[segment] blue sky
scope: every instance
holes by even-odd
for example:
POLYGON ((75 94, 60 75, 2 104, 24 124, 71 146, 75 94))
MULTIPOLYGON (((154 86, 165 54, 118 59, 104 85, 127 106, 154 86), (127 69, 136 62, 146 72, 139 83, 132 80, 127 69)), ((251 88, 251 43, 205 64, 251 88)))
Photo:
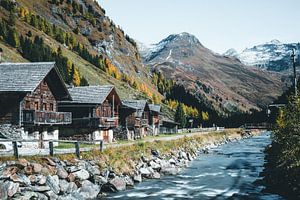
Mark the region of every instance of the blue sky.
POLYGON ((175 33, 188 32, 195 35, 199 39, 202 44, 216 52, 221 53, 225 52, 228 48, 234 48, 240 51, 247 47, 251 47, 257 44, 264 43, 276 38, 282 42, 300 42, 300 0, 199 0, 103 0, 98 0, 101 6, 106 10, 106 14, 129 35, 133 38, 146 44, 151 44, 156 43, 171 34, 175 33))

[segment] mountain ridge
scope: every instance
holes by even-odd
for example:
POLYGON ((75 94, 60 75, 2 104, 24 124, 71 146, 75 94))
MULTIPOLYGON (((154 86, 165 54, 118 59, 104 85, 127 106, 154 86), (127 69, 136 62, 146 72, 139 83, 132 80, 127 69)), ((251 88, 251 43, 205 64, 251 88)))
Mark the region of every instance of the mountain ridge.
POLYGON ((237 59, 221 55, 203 46, 195 36, 187 33, 172 34, 159 42, 147 52, 141 55, 146 65, 150 66, 151 70, 155 70, 162 71, 166 77, 176 81, 177 84, 185 86, 189 92, 194 93, 194 96, 201 96, 202 100, 212 104, 215 109, 224 114, 237 111, 246 112, 252 109, 259 109, 269 103, 283 91, 284 87, 279 74, 266 72, 256 68, 244 65, 237 59), (275 90, 271 92, 270 88, 275 90))

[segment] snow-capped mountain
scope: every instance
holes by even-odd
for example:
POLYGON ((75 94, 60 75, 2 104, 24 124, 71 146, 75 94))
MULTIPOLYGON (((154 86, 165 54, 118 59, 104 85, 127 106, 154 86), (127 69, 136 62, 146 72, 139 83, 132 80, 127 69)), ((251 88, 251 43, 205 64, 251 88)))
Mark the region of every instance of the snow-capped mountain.
POLYGON ((288 44, 282 43, 276 39, 271 41, 264 44, 257 45, 251 48, 247 48, 240 53, 236 53, 231 49, 224 53, 225 56, 229 56, 238 58, 243 64, 258 67, 262 69, 279 72, 284 71, 292 67, 291 60, 290 56, 293 48, 299 51, 300 47, 300 43, 292 43, 288 44))
MULTIPOLYGON (((231 112, 238 110, 243 111, 248 111, 253 108, 256 109, 270 103, 282 90, 282 86, 281 77, 277 74, 246 66, 237 59, 230 56, 225 56, 218 54, 203 46, 200 42, 194 35, 187 33, 182 33, 178 34, 173 34, 162 40, 158 43, 147 47, 139 45, 141 55, 142 53, 143 62, 153 70, 162 72, 166 78, 174 80, 179 85, 183 85, 186 90, 195 98, 194 102, 208 106, 212 106, 214 110, 224 113, 231 112)), ((227 54, 233 55, 237 55, 236 51, 232 50, 227 54)), ((180 93, 175 95, 184 95, 180 93)), ((193 101, 191 98, 189 101, 193 101)))

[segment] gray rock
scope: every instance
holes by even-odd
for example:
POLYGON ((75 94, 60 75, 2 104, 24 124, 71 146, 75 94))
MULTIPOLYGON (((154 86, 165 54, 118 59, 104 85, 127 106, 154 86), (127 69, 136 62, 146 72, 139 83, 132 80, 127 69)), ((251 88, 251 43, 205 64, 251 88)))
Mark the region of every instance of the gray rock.
POLYGON ((108 183, 103 185, 101 189, 103 190, 101 191, 108 192, 112 192, 121 191, 126 189, 126 184, 125 180, 119 177, 115 177, 115 178, 111 180, 110 179, 108 183))
MULTIPOLYGON (((48 200, 48 198, 45 194, 37 192, 36 194, 38 195, 38 200, 48 200)), ((50 199, 52 200, 51 197, 50 199)))
POLYGON ((134 182, 138 182, 138 183, 142 182, 142 178, 141 174, 137 174, 133 176, 133 180, 134 182))
POLYGON ((186 152, 182 151, 180 151, 179 154, 179 158, 188 159, 187 156, 186 152))
POLYGON ((100 175, 101 173, 98 167, 91 164, 87 162, 86 165, 86 170, 92 175, 100 175))
POLYGON ((65 180, 60 180, 59 183, 60 190, 62 193, 66 193, 68 190, 70 186, 70 183, 65 180))
POLYGON ((46 177, 46 183, 51 189, 55 194, 59 194, 60 190, 59 183, 59 179, 57 175, 51 176, 50 175, 46 177))
POLYGON ((17 183, 10 181, 2 182, 1 180, 0 185, 0 199, 6 199, 14 196, 19 190, 19 183, 17 183))
POLYGON ((48 191, 45 193, 48 197, 50 200, 57 200, 58 199, 58 195, 53 191, 51 190, 49 191, 48 191))
POLYGON ((73 192, 70 194, 64 196, 60 196, 59 195, 58 200, 85 200, 86 198, 76 191, 74 192, 73 192))
POLYGON ((62 167, 58 167, 57 169, 57 173, 55 174, 57 174, 59 178, 64 179, 66 179, 68 176, 68 172, 62 167))
POLYGON ((81 170, 81 168, 77 166, 70 166, 66 168, 69 173, 77 172, 77 171, 81 170))
POLYGON ((146 177, 151 175, 151 171, 149 169, 151 168, 146 167, 148 168, 140 168, 139 171, 141 175, 146 177))
POLYGON ((95 199, 99 193, 100 192, 100 188, 99 186, 94 184, 87 180, 84 180, 82 183, 82 187, 78 189, 78 193, 83 196, 86 197, 88 197, 90 199, 95 199))
POLYGON ((49 191, 52 189, 48 186, 33 186, 31 187, 32 191, 37 192, 44 192, 49 191))
POLYGON ((16 200, 26 200, 37 199, 39 197, 37 193, 35 192, 29 191, 26 191, 22 192, 21 196, 19 196, 13 199, 16 200))
POLYGON ((134 186, 134 182, 132 178, 128 176, 125 176, 124 178, 126 185, 126 186, 133 187, 134 186))
POLYGON ((151 177, 151 178, 156 179, 160 179, 161 176, 160 173, 156 172, 154 172, 151 177))
POLYGON ((90 176, 88 171, 84 169, 79 170, 81 171, 77 171, 73 173, 76 179, 83 180, 81 181, 86 180, 90 177, 90 176))
POLYGON ((68 193, 72 193, 76 191, 77 191, 78 187, 77 186, 74 182, 70 182, 69 185, 69 186, 66 192, 66 193, 70 194, 68 193))
POLYGON ((174 158, 170 158, 172 159, 169 159, 169 163, 175 165, 177 163, 174 158))
POLYGON ((38 182, 37 180, 38 185, 45 185, 46 183, 46 177, 43 175, 39 175, 38 177, 37 175, 38 182))
POLYGON ((23 174, 14 174, 10 176, 10 180, 14 181, 12 182, 17 182, 21 184, 21 185, 30 186, 31 184, 31 182, 28 177, 23 174))
POLYGON ((175 167, 169 167, 165 168, 162 168, 160 172, 166 175, 175 175, 179 173, 179 168, 175 167))
POLYGON ((157 170, 159 170, 161 168, 160 164, 157 163, 152 160, 151 160, 149 164, 150 165, 152 169, 157 170))
POLYGON ((95 183, 98 185, 103 185, 107 183, 108 182, 106 178, 102 176, 94 176, 95 183))

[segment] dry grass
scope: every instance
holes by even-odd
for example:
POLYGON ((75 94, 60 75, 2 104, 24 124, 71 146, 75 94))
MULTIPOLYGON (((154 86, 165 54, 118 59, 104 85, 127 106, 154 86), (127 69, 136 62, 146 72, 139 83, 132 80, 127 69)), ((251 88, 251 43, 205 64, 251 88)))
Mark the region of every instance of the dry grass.
MULTIPOLYGON (((81 152, 82 159, 89 160, 94 160, 97 162, 101 169, 103 169, 107 167, 111 167, 116 173, 121 174, 130 174, 132 173, 136 163, 138 162, 142 155, 146 157, 151 157, 151 150, 154 149, 158 150, 161 154, 166 155, 170 155, 177 150, 182 148, 189 152, 193 151, 193 149, 190 145, 192 141, 198 148, 203 147, 207 144, 220 141, 227 137, 234 138, 240 138, 239 129, 232 129, 221 132, 214 132, 207 134, 202 134, 190 137, 186 137, 175 140, 164 141, 158 140, 151 142, 147 142, 139 141, 133 145, 117 147, 110 147, 106 149, 102 152, 96 149, 88 152, 81 152)), ((62 160, 67 160, 71 162, 76 162, 76 154, 64 154, 55 156, 62 160)), ((43 157, 34 156, 30 157, 22 157, 32 162, 44 163, 43 157)), ((2 157, 0 159, 1 161, 12 160, 16 160, 12 157, 2 157)))

